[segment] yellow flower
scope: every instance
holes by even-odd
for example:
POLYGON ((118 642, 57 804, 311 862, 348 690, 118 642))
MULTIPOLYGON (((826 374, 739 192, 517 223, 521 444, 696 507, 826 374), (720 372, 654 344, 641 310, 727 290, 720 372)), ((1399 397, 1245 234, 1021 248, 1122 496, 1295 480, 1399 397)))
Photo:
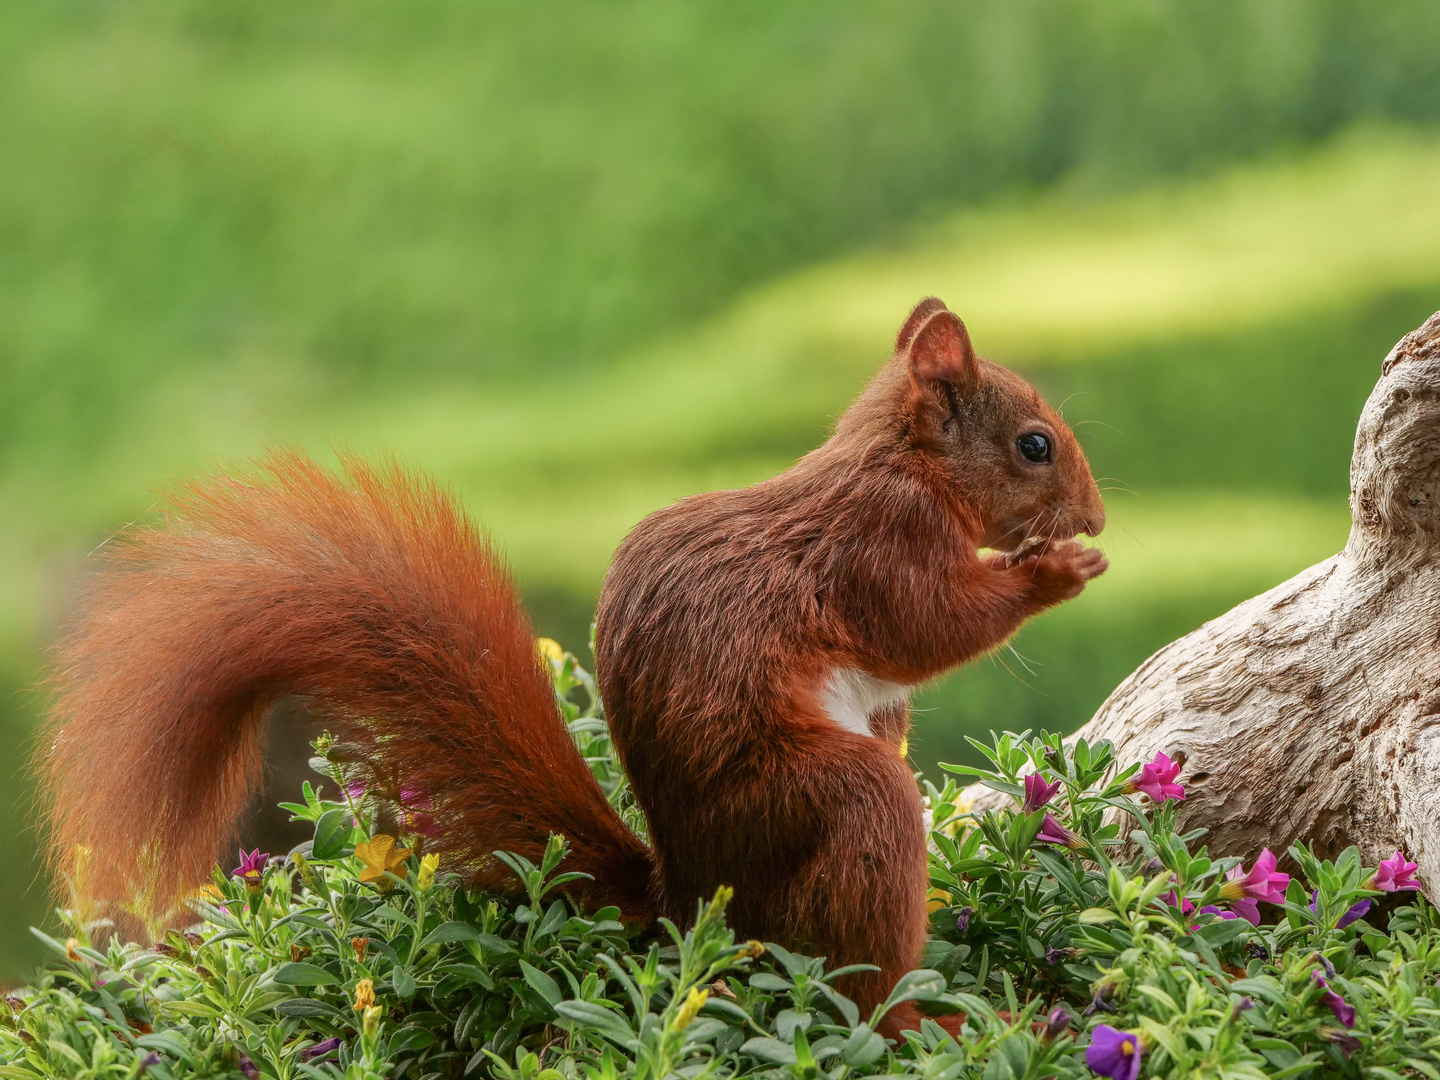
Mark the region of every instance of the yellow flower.
POLYGON ((898 747, 898 753, 899 757, 904 758, 908 756, 909 743, 908 736, 903 737, 898 747))
POLYGON ((418 889, 425 890, 432 886, 439 863, 439 855, 433 853, 422 856, 417 881, 418 889))
POLYGON ((692 1023, 701 1008, 708 1000, 709 990, 696 987, 691 987, 674 1020, 672 1030, 677 1031, 682 1031, 692 1023))
POLYGON ((82 960, 82 956, 78 951, 78 942, 76 938, 72 937, 66 939, 65 946, 67 959, 73 962, 78 962, 82 960))
POLYGON ((386 834, 378 834, 371 841, 355 844, 355 855, 366 864, 359 877, 362 883, 380 883, 383 890, 394 884, 385 877, 387 872, 396 872, 411 854, 410 849, 396 848, 396 838, 386 834))
POLYGON ((748 957, 754 959, 758 959, 764 955, 765 951, 765 945, 760 941, 753 938, 746 942, 745 951, 738 954, 737 959, 744 957, 748 957))
POLYGON ((565 661, 565 653, 563 649, 555 640, 548 638, 537 638, 536 647, 541 656, 556 673, 560 671, 565 661))
POLYGON ((375 998, 373 980, 367 978, 359 981, 356 986, 355 991, 354 1010, 363 1013, 375 1004, 375 998))
POLYGON ((931 888, 927 896, 927 912, 932 913, 949 905, 952 898, 950 893, 944 890, 931 888))

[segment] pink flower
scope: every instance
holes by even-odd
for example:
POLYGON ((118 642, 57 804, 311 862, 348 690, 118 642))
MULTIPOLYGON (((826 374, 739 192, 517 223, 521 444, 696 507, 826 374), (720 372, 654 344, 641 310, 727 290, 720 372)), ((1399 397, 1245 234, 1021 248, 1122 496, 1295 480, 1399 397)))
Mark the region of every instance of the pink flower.
POLYGON ((1084 841, 1074 833, 1064 827, 1051 814, 1046 814, 1043 820, 1041 829, 1037 835, 1036 840, 1043 843, 1066 847, 1072 850, 1081 850, 1084 846, 1084 841))
POLYGON ((1156 802, 1172 800, 1182 801, 1186 798, 1183 786, 1175 782, 1181 768, 1180 764, 1171 760, 1165 753, 1159 751, 1150 763, 1144 765, 1140 773, 1125 783, 1126 792, 1142 792, 1156 802))
POLYGON ((1320 999, 1323 1004, 1329 1007, 1337 1020, 1347 1028, 1353 1028, 1356 1014, 1355 1009, 1338 994, 1330 988, 1324 976, 1317 970, 1312 973, 1312 978, 1318 986, 1325 990, 1320 999))
POLYGON ((1024 778, 1024 787, 1025 793, 1021 811, 1028 813, 1039 809, 1049 803, 1061 785, 1059 781, 1052 783, 1047 783, 1039 773, 1031 773, 1024 778))
POLYGON ((241 849, 239 853, 240 865, 232 871, 232 876, 243 880, 249 894, 258 894, 262 888, 266 863, 269 858, 269 853, 261 853, 258 848, 248 854, 241 849))
POLYGON ((1175 890, 1171 890, 1160 898, 1170 907, 1176 907, 1180 908, 1183 914, 1189 914, 1195 910, 1194 905, 1188 898, 1179 898, 1175 890))
POLYGON ((1242 866, 1233 867, 1227 874, 1228 881, 1220 888, 1220 897, 1230 901, 1235 911, 1254 925, 1260 925, 1258 902, 1283 903, 1290 878, 1288 874, 1276 872, 1276 857, 1265 847, 1249 872, 1245 873, 1242 866))
POLYGON ((1370 880, 1366 883, 1366 887, 1388 892, 1420 889, 1420 884, 1412 879, 1419 865, 1408 861, 1397 849, 1391 859, 1383 860, 1370 880))

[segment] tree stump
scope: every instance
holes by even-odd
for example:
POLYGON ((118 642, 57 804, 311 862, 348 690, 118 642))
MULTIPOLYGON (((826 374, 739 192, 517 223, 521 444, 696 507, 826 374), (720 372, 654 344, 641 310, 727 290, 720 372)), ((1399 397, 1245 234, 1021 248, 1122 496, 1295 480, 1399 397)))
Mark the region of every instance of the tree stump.
MULTIPOLYGON (((1415 861, 1427 889, 1440 884, 1440 529, 1440 317, 1439 312, 1395 345, 1361 414, 1351 468, 1352 529, 1345 550, 1235 608, 1154 654, 1116 689, 1075 737, 1114 742, 1121 762, 1148 760, 1159 750, 1182 762, 1184 825, 1207 827, 1211 854, 1251 857, 1264 845, 1278 851, 1303 838, 1326 858, 1355 843, 1370 866, 1399 848, 1415 861)), ((975 806, 996 806, 1006 798, 976 787, 975 806)))

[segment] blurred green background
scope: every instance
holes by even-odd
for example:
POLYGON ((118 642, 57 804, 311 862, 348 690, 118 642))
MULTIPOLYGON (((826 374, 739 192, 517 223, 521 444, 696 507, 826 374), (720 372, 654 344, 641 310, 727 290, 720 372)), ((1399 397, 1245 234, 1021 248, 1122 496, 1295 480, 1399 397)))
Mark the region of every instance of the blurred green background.
POLYGON ((22 1, 0 19, 0 734, 9 764, 0 889, 0 974, 22 972, 33 954, 24 927, 45 917, 30 792, 19 763, 42 707, 41 662, 87 554, 118 525, 145 515, 175 476, 272 444, 394 452, 449 482, 510 555, 540 628, 579 651, 610 550, 644 513, 684 494, 766 478, 812 447, 885 356, 896 326, 919 296, 938 293, 965 318, 980 352, 1029 374, 1076 425, 1109 498, 1111 571, 1077 601, 1029 626, 1009 649, 919 695, 914 757, 925 766, 965 755, 963 735, 997 727, 1075 727, 1152 650, 1343 545, 1348 463, 1356 416, 1390 344, 1440 306, 1440 10, 1428 0, 1109 0, 663 4, 446 0, 259 3, 22 1))

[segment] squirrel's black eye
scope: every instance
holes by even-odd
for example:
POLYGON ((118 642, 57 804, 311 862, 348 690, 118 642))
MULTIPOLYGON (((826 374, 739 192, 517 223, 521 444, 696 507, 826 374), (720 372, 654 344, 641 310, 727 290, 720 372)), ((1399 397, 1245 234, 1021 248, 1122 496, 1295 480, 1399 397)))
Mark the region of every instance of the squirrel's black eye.
POLYGON ((1022 456, 1030 462, 1039 464, 1048 462, 1051 458, 1051 443, 1048 437, 1039 433, 1027 433, 1019 436, 1017 440, 1017 446, 1022 456))

